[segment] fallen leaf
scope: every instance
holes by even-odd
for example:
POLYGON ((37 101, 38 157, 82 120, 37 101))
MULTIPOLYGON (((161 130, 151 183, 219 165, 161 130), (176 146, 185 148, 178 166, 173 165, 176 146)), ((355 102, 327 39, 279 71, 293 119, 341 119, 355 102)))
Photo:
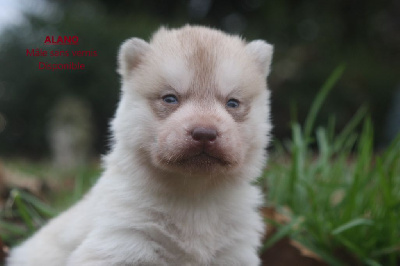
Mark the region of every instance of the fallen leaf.
MULTIPOLYGON (((327 264, 323 262, 321 258, 316 254, 299 243, 287 237, 284 237, 273 245, 265 250, 261 255, 262 265, 269 266, 285 266, 289 265, 304 266, 326 266, 327 264)), ((264 218, 274 221, 282 225, 289 223, 291 221, 290 217, 284 215, 276 211, 275 207, 265 207, 260 210, 264 218)), ((277 230, 272 224, 268 224, 266 232, 264 237, 264 241, 273 235, 277 230)), ((285 210, 285 212, 290 213, 290 210, 285 210)))
POLYGON ((319 261, 322 261, 322 259, 315 253, 306 247, 304 246, 300 243, 294 240, 290 240, 290 244, 298 249, 302 255, 303 256, 315 259, 319 261))

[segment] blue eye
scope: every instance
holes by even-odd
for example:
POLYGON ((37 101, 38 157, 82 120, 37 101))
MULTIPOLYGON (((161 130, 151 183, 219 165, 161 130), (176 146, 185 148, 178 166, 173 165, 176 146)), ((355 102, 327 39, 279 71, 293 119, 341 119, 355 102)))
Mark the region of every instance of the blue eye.
POLYGON ((172 104, 178 104, 178 100, 176 96, 171 94, 169 94, 167 95, 162 97, 162 98, 165 103, 172 104))
POLYGON ((229 99, 226 104, 227 107, 231 108, 235 108, 239 107, 239 101, 235 99, 229 99))

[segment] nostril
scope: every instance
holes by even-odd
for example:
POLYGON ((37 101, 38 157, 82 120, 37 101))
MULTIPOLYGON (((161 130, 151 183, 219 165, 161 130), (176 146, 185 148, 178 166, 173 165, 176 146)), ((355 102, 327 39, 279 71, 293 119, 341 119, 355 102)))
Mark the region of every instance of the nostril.
POLYGON ((193 129, 191 133, 193 139, 197 141, 213 141, 216 139, 217 135, 217 131, 215 129, 209 128, 197 127, 193 129))

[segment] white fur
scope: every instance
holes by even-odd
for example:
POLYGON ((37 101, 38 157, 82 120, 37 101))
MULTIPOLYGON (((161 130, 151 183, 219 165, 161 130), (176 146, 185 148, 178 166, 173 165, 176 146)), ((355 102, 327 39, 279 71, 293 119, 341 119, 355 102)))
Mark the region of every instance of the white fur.
POLYGON ((265 77, 269 70, 272 48, 263 41, 247 44, 239 38, 206 28, 187 26, 177 30, 160 29, 149 43, 138 39, 130 39, 122 45, 119 57, 119 72, 122 77, 122 97, 111 129, 115 136, 113 149, 105 159, 105 171, 91 191, 77 204, 51 221, 23 244, 12 250, 7 266, 34 266, 67 265, 71 266, 148 265, 207 265, 252 266, 261 263, 256 252, 265 226, 257 210, 263 199, 258 188, 250 184, 261 173, 265 163, 265 150, 270 129, 269 116, 269 93, 266 88, 265 77), (212 161, 195 161, 184 167, 172 161, 195 146, 189 133, 192 127, 213 127, 219 132, 216 144, 210 149, 218 156, 228 161, 228 165, 220 165, 212 161), (162 102, 161 98, 166 92, 180 95, 180 106, 166 117, 158 117, 153 106, 173 107, 162 102), (251 107, 244 119, 234 117, 224 103, 233 96, 251 107), (197 54, 202 49, 206 52, 197 54))
POLYGON ((269 74, 270 70, 270 64, 272 60, 273 50, 273 46, 267 43, 262 40, 257 40, 250 42, 247 46, 247 50, 252 54, 257 61, 261 70, 265 73, 266 77, 269 74))

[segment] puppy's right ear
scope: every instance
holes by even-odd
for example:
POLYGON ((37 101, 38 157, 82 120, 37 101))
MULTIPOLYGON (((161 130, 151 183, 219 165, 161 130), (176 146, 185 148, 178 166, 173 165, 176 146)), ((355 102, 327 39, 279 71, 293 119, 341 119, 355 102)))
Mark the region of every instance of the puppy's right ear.
POLYGON ((121 45, 118 56, 118 67, 117 72, 123 77, 127 77, 132 71, 135 68, 139 65, 142 60, 145 53, 150 50, 150 44, 145 41, 141 39, 137 38, 132 38, 127 40, 121 45))
POLYGON ((256 40, 247 44, 246 49, 256 60, 259 68, 265 76, 269 76, 268 75, 270 71, 270 65, 272 60, 273 52, 273 46, 270 44, 262 40, 256 40))

